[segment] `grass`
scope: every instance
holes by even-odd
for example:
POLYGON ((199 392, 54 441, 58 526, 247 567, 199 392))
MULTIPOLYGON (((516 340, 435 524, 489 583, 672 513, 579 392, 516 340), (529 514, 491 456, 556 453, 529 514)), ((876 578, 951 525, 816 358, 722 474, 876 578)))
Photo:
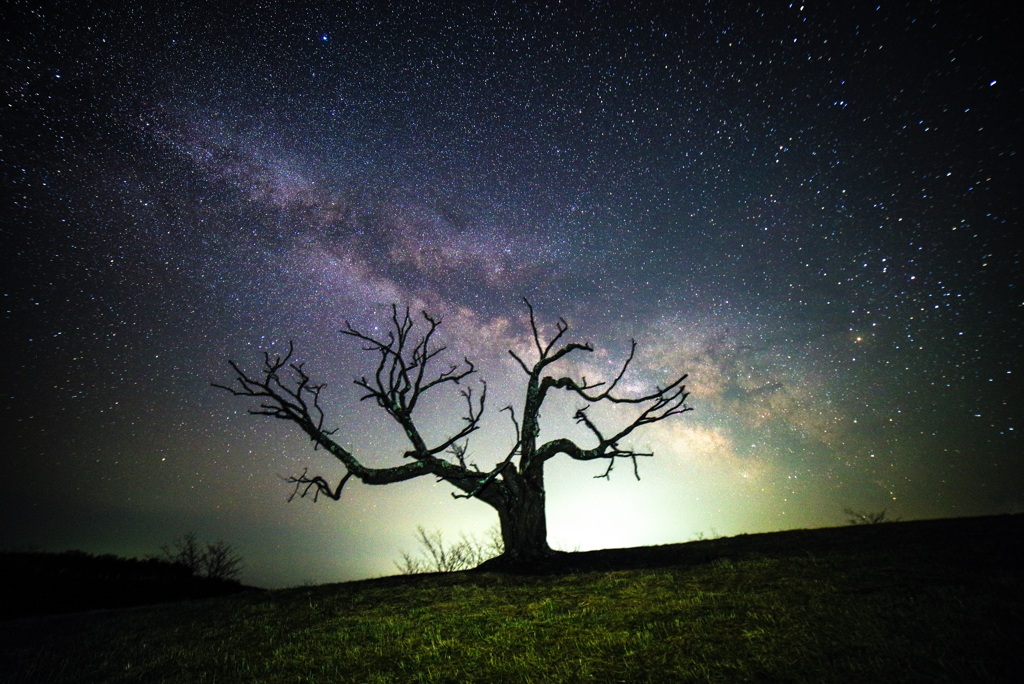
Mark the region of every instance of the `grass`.
POLYGON ((0 669, 11 681, 198 682, 784 682, 1017 681, 1024 668, 1019 639, 1024 620, 1024 599, 1017 562, 1024 525, 1022 515, 972 521, 941 521, 769 534, 603 554, 570 554, 562 567, 535 574, 474 572, 394 578, 265 592, 144 608, 23 619, 0 623, 0 669))

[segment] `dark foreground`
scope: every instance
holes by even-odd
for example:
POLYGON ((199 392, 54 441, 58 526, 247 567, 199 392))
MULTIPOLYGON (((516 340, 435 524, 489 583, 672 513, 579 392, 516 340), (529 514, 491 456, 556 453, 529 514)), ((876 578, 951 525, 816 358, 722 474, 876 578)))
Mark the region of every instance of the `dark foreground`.
POLYGON ((545 565, 397 578, 239 595, 159 606, 0 621, 0 672, 6 681, 104 682, 412 682, 687 682, 1018 682, 1024 674, 1024 591, 1020 561, 1024 554, 1024 515, 900 523, 744 536, 669 546, 558 555, 545 565))

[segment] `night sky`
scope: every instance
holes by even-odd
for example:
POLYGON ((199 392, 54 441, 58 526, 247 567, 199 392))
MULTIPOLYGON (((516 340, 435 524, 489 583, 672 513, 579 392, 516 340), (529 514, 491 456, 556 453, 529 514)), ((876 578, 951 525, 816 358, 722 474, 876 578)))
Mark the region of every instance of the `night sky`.
MULTIPOLYGON (((640 462, 640 482, 625 465, 603 481, 604 464, 555 460, 548 466, 550 543, 567 550, 680 542, 699 537, 845 524, 844 507, 911 519, 1018 512, 1024 509, 1021 246, 1023 96, 1019 39, 999 6, 978 2, 675 2, 425 3, 341 2, 310 10, 291 3, 125 4, 8 2, 3 12, 2 212, 2 547, 146 555, 185 532, 231 543, 246 559, 243 581, 271 587, 391 574, 402 550, 414 551, 417 524, 452 538, 485 532, 498 518, 485 504, 451 498, 449 486, 427 478, 383 488, 350 483, 339 502, 294 500, 283 477, 309 469, 336 482, 345 471, 285 422, 246 414, 249 404, 209 385, 232 380, 228 359, 255 371, 264 351, 283 352, 291 340, 316 381, 337 439, 371 465, 401 464, 402 432, 352 385, 376 360, 338 332, 346 319, 365 330, 385 324, 392 303, 441 315, 451 363, 472 358, 490 390, 484 428, 470 438, 469 457, 484 467, 505 456, 514 438, 504 405, 521 405, 525 377, 507 351, 530 352, 525 296, 548 331, 564 316, 571 341, 590 341, 599 350, 562 369, 611 379, 636 337, 639 347, 624 388, 640 390, 687 371, 692 411, 637 432, 632 444, 656 453, 640 462)), ((423 430, 436 436, 460 427, 464 404, 454 391, 420 407, 423 430)), ((545 406, 541 434, 586 437, 568 399, 545 406)))

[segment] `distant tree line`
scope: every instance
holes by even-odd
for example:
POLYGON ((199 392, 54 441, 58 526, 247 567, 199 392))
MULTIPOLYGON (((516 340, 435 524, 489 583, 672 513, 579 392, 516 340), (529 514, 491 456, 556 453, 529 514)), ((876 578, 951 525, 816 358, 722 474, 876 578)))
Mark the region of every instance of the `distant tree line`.
POLYGON ((163 550, 163 556, 129 558, 108 554, 98 555, 76 550, 61 552, 26 551, 0 551, 0 619, 34 615, 77 612, 88 610, 116 608, 209 597, 233 593, 247 589, 236 579, 242 562, 230 545, 221 543, 199 546, 193 534, 185 535, 163 550), (203 562, 198 567, 167 556, 168 552, 189 548, 189 540, 203 562))

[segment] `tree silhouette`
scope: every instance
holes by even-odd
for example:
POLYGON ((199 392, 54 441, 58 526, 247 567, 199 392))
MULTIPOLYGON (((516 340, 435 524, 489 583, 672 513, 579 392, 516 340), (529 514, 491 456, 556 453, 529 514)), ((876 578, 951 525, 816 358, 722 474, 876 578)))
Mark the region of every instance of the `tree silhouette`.
POLYGON ((220 541, 213 543, 201 544, 194 532, 188 532, 167 545, 161 547, 162 559, 185 567, 193 575, 219 580, 236 580, 243 567, 243 561, 230 544, 220 541))
POLYGON ((401 426, 411 447, 403 455, 405 463, 385 468, 370 468, 332 437, 338 429, 326 429, 320 399, 324 384, 315 384, 300 362, 292 362, 293 342, 284 356, 264 353, 264 364, 257 375, 251 375, 229 360, 236 377, 233 385, 212 384, 237 396, 255 398, 260 403, 249 412, 289 421, 299 426, 315 444, 344 465, 346 472, 334 486, 321 476, 303 473, 285 479, 296 486, 289 500, 296 495, 340 499, 345 485, 353 477, 369 485, 385 485, 430 475, 453 485, 455 498, 475 498, 495 508, 498 516, 506 561, 522 561, 550 555, 546 529, 544 465, 559 454, 580 461, 607 460, 607 468, 599 477, 609 478, 617 459, 629 459, 638 480, 637 458, 654 455, 622 445, 636 429, 691 410, 686 404, 685 374, 640 396, 624 397, 615 391, 636 354, 636 341, 612 382, 594 382, 551 373, 551 366, 571 354, 595 351, 590 343, 562 342, 570 326, 560 317, 550 340, 543 341, 532 306, 525 299, 536 356, 532 364, 510 349, 509 353, 527 376, 526 392, 519 419, 513 406, 506 406, 516 437, 506 456, 486 472, 466 460, 467 437, 479 428, 486 401, 486 384, 481 380, 479 394, 464 382, 477 371, 469 359, 440 371, 434 367, 445 348, 432 342, 442 319, 421 313, 427 328, 418 338, 413 334, 416 326, 408 308, 402 313, 393 305, 389 329, 383 337, 362 332, 347 321, 340 332, 359 341, 365 350, 379 357, 374 374, 357 378, 353 382, 365 391, 360 400, 372 400, 401 426), (424 395, 449 384, 457 385, 465 408, 461 426, 433 445, 426 443, 412 416, 424 395), (539 442, 541 409, 551 389, 571 393, 584 402, 573 417, 591 433, 593 445, 586 448, 565 437, 539 442), (599 427, 587 409, 602 402, 636 406, 635 416, 623 426, 611 431, 599 427))

